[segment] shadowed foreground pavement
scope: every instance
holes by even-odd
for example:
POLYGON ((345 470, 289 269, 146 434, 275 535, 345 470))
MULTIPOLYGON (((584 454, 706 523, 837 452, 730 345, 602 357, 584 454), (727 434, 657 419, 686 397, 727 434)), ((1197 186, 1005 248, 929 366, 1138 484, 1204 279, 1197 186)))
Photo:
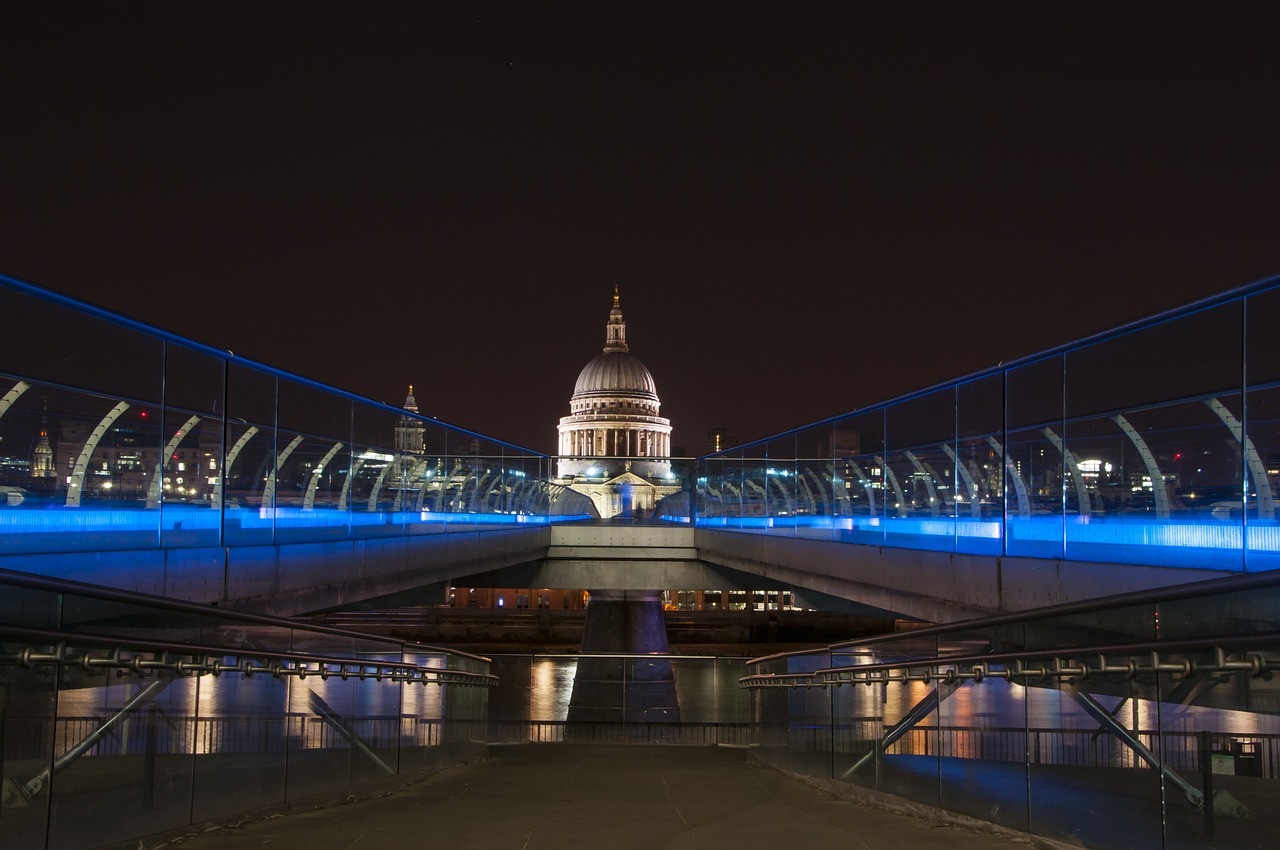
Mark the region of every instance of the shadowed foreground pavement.
POLYGON ((891 812, 843 800, 756 761, 747 750, 727 748, 544 744, 491 747, 489 759, 445 770, 388 796, 242 824, 181 839, 183 850, 233 850, 237 848, 304 847, 310 850, 362 850, 435 847, 528 850, 563 850, 567 848, 734 848, 769 848, 779 850, 833 846, 871 850, 931 848, 954 850, 1028 846, 1019 839, 891 812))

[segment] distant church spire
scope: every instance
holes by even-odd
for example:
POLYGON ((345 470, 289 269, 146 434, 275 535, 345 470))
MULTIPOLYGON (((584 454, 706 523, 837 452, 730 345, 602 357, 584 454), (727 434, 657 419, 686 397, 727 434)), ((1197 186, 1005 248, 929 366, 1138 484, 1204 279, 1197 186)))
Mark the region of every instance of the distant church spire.
POLYGON ((627 352, 628 348, 625 338, 625 324, 622 317, 617 284, 615 290, 613 298, 613 306, 610 312, 607 328, 607 337, 604 352, 627 352))
MULTIPOLYGON (((402 453, 422 453, 425 449, 425 426, 420 419, 408 415, 401 415, 395 429, 396 449, 402 453)), ((413 387, 410 384, 403 408, 407 413, 418 414, 419 410, 414 396, 413 387)))
POLYGON ((42 414, 41 423, 38 440, 33 452, 33 456, 30 469, 31 478, 50 478, 56 476, 56 469, 54 463, 53 453, 49 442, 47 420, 47 402, 46 404, 46 413, 42 414))

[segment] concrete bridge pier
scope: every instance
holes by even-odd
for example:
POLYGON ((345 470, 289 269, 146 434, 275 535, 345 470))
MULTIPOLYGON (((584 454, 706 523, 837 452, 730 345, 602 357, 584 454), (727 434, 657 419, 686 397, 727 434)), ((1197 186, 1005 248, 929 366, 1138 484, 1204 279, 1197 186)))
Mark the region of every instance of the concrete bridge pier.
POLYGON ((680 716, 671 661, 663 656, 670 652, 659 591, 615 590, 590 592, 590 600, 568 713, 569 722, 651 723, 680 721, 680 716))

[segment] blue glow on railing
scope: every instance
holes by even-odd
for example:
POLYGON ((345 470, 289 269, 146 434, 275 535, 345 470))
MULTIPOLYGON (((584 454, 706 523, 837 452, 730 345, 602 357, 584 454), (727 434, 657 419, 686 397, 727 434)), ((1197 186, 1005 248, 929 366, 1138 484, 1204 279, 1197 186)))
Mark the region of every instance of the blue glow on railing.
MULTIPOLYGON (((1280 522, 1253 522, 1245 529, 1239 524, 1193 520, 1110 520, 1093 517, 1067 517, 1065 524, 1068 556, 1091 561, 1103 549, 1112 556, 1128 553, 1136 564, 1157 562, 1165 566, 1206 568, 1224 555, 1239 555, 1248 539, 1248 552, 1270 556, 1280 555, 1280 522)), ((832 541, 856 542, 904 548, 940 549, 939 542, 959 538, 1000 542, 1006 529, 1011 540, 1029 543, 1061 543, 1064 532, 1064 518, 1055 516, 981 520, 933 518, 794 516, 750 516, 746 517, 698 517, 697 526, 760 533, 828 531, 832 541), (872 539, 844 539, 841 532, 869 535, 872 539)))
POLYGON ((1268 412, 1280 404, 1280 349, 1256 342, 1280 321, 1280 278, 1271 278, 960 378, 699 458, 690 513, 699 527, 839 542, 992 556, 1041 558, 1237 571, 1280 570, 1280 474, 1273 459, 1280 456, 1280 434, 1268 412))
MULTIPOLYGON (((45 549, 55 551, 64 545, 83 550, 86 544, 107 544, 115 535, 130 538, 167 532, 205 533, 216 536, 224 519, 216 509, 170 505, 163 510, 72 508, 57 508, 30 510, 0 509, 0 550, 26 550, 37 535, 63 535, 56 540, 46 537, 45 549), (86 538, 77 542, 70 536, 86 538)), ((244 509, 228 508, 225 519, 244 529, 321 529, 370 527, 540 525, 589 519, 588 515, 553 515, 424 511, 397 511, 352 513, 336 510, 280 508, 270 509, 244 509)), ((133 539, 133 543, 141 545, 143 541, 133 539)))

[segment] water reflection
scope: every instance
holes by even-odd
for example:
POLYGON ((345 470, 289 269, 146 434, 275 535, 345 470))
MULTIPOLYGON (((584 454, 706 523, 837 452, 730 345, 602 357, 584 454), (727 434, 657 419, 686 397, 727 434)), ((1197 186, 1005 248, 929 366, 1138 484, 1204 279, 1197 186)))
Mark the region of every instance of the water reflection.
POLYGON ((577 658, 536 658, 531 661, 531 682, 529 719, 536 721, 563 721, 567 716, 574 680, 577 669, 577 658))
MULTIPOLYGON (((1093 727, 1097 725, 1071 696, 1067 687, 1029 687, 999 679, 988 679, 979 684, 966 683, 946 693, 939 709, 917 725, 925 726, 940 725, 978 728, 1029 727, 1047 729, 1093 727)), ((1280 734, 1280 716, 1199 705, 1177 705, 1145 698, 1134 698, 1094 693, 1097 700, 1116 716, 1122 724, 1132 729, 1192 732, 1209 729, 1231 734, 1280 734)), ((856 687, 854 692, 883 693, 883 718, 887 726, 897 722, 935 686, 914 680, 908 684, 869 688, 856 687)), ((859 714, 870 714, 872 708, 863 696, 855 710, 859 714)))
MULTIPOLYGON (((501 723, 544 722, 558 723, 567 721, 579 656, 493 655, 493 670, 499 675, 499 683, 490 696, 490 720, 501 723)), ((750 716, 749 692, 737 687, 737 679, 746 674, 745 658, 670 656, 682 721, 686 723, 712 723, 741 722, 750 716)))
POLYGON ((437 744, 446 710, 446 686, 435 684, 311 677, 301 680, 291 677, 222 673, 158 679, 79 679, 66 680, 58 693, 54 756, 66 753, 125 706, 145 688, 161 681, 159 690, 116 720, 111 735, 103 737, 86 755, 137 753, 148 747, 162 752, 190 754, 266 752, 287 747, 303 749, 345 747, 355 738, 379 746, 429 746, 437 744))

